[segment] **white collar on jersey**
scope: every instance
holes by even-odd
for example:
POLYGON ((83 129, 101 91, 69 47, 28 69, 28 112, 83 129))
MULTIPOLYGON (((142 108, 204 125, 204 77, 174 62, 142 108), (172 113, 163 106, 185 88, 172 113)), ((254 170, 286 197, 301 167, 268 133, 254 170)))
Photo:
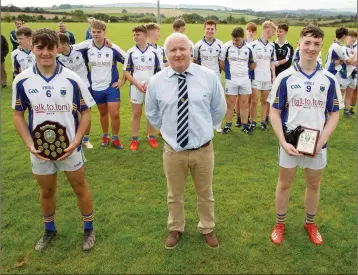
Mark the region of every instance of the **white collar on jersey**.
POLYGON ((322 66, 321 66, 318 61, 317 64, 315 71, 310 75, 308 75, 304 72, 302 70, 300 66, 298 61, 296 61, 293 66, 295 70, 299 72, 309 79, 311 79, 316 73, 318 71, 322 70, 322 66))
POLYGON ((283 45, 288 44, 288 41, 287 40, 282 44, 279 43, 278 38, 277 40, 276 38, 275 43, 282 47, 283 45))
POLYGON ((136 48, 143 54, 146 52, 149 47, 148 43, 147 46, 144 51, 143 51, 139 48, 137 44, 136 43, 136 48))
POLYGON ((205 35, 202 40, 204 42, 210 46, 211 46, 215 43, 216 39, 214 36, 214 38, 212 42, 213 43, 209 43, 205 38, 205 35))
POLYGON ((37 64, 36 63, 33 67, 33 70, 34 74, 37 74, 41 76, 46 82, 50 82, 56 75, 61 73, 63 69, 63 66, 58 62, 56 62, 57 64, 55 69, 53 75, 48 78, 46 78, 46 77, 42 75, 37 66, 37 64))

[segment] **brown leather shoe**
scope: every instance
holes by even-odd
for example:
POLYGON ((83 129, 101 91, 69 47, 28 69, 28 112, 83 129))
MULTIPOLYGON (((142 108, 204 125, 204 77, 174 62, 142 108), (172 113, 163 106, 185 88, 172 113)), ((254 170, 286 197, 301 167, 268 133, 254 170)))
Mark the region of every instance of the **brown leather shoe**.
POLYGON ((182 233, 178 231, 170 231, 169 234, 165 243, 165 248, 168 249, 175 249, 179 242, 180 238, 180 237, 182 233))
POLYGON ((219 243, 214 232, 213 231, 207 234, 202 234, 204 235, 206 244, 211 248, 219 248, 219 243))

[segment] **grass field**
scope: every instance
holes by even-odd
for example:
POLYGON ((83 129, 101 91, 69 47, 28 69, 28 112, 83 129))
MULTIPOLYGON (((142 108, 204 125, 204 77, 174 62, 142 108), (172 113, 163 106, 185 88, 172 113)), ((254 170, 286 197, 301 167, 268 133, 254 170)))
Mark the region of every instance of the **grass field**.
MULTIPOLYGON (((207 10, 185 9, 161 8, 161 13, 167 17, 175 17, 179 16, 183 14, 187 14, 196 13, 204 17, 214 15, 221 19, 225 19, 231 15, 236 18, 244 16, 246 20, 251 20, 257 17, 255 16, 243 14, 236 12, 231 12, 219 11, 207 10)), ((127 7, 129 8, 117 7, 104 7, 100 8, 96 7, 94 8, 81 8, 86 13, 91 13, 89 14, 98 13, 103 13, 108 14, 112 16, 122 16, 123 9, 125 9, 130 13, 152 13, 157 14, 157 8, 135 8, 127 7)), ((56 9, 55 11, 62 11, 69 12, 77 9, 56 9)))
MULTIPOLYGON (((145 139, 144 119, 142 124, 139 151, 134 153, 129 150, 131 108, 130 107, 127 84, 121 90, 121 138, 126 150, 104 149, 100 148, 101 135, 98 111, 93 107, 91 141, 96 148, 86 151, 86 176, 92 191, 95 210, 95 226, 97 233, 97 243, 91 254, 83 254, 81 250, 82 240, 81 218, 74 195, 63 173, 58 174, 56 221, 59 237, 47 251, 41 254, 34 252, 33 246, 44 231, 39 202, 39 189, 32 175, 28 152, 15 130, 12 122, 11 99, 11 88, 1 90, 2 141, 1 246, 1 273, 24 274, 44 273, 71 274, 77 273, 108 274, 130 273, 181 274, 235 273, 318 274, 357 274, 356 185, 356 121, 342 118, 329 143, 328 165, 322 181, 320 207, 317 218, 325 243, 319 248, 311 244, 303 227, 305 214, 303 203, 305 185, 302 170, 298 170, 291 194, 285 243, 278 247, 271 244, 269 235, 275 222, 274 196, 277 179, 277 141, 271 128, 266 134, 258 130, 251 138, 235 128, 231 134, 225 136, 215 133, 214 143, 215 151, 214 189, 216 225, 215 229, 222 247, 217 250, 208 250, 196 228, 198 221, 195 192, 190 177, 185 193, 186 230, 178 247, 173 251, 166 251, 163 244, 167 234, 166 182, 162 167, 162 149, 151 150, 145 139)), ((132 46, 131 24, 109 24, 108 36, 125 50, 132 46)), ((88 24, 68 24, 68 30, 74 33, 78 42, 84 39, 88 24)), ((197 42, 202 36, 202 25, 187 25, 187 33, 192 41, 197 42)), ((223 25, 218 27, 217 37, 224 41, 230 40, 230 31, 236 26, 223 25)), ((334 29, 326 29, 323 57, 334 37, 334 29)), ((293 44, 298 40, 299 28, 291 27, 288 40, 293 44)), ((57 24, 28 24, 31 28, 48 27, 56 30, 57 24)), ((171 31, 171 25, 162 25, 162 42, 171 31)), ((2 33, 8 35, 14 24, 2 25, 2 33)), ((8 83, 11 83, 10 60, 7 56, 8 83)))

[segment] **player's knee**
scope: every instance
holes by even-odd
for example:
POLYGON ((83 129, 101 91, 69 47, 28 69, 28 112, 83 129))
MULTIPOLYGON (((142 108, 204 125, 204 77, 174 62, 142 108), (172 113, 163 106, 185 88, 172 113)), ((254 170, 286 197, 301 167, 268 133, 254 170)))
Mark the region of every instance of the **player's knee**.
POLYGON ((134 112, 133 113, 133 118, 136 119, 140 119, 142 115, 142 111, 136 111, 134 112))
POLYGON ((89 192, 89 189, 87 185, 86 186, 84 179, 83 181, 79 181, 75 184, 77 185, 73 185, 73 190, 77 196, 82 196, 88 192, 89 192))
POLYGON ((307 181, 306 184, 307 188, 311 189, 312 190, 318 190, 320 186, 320 181, 307 181))
POLYGON ((116 120, 119 119, 119 111, 114 111, 116 112, 111 112, 110 115, 112 120, 116 120))
POLYGON ((52 198, 55 194, 56 191, 55 188, 41 188, 41 198, 46 199, 52 198))

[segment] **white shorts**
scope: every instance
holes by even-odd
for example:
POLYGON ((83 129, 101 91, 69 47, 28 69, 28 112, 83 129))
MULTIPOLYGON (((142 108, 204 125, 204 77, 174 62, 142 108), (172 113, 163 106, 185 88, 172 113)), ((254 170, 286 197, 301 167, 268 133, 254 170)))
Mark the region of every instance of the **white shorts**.
POLYGON ((352 76, 349 76, 347 80, 347 85, 348 83, 347 87, 349 87, 354 90, 356 88, 357 84, 357 78, 353 79, 352 76))
POLYGON ((252 92, 250 79, 243 78, 243 79, 236 80, 234 81, 230 80, 226 80, 226 85, 225 94, 228 95, 250 95, 252 92))
POLYGON ((261 91, 267 91, 271 90, 272 85, 271 81, 264 81, 252 80, 252 88, 254 88, 261 91))
POLYGON ((143 104, 145 100, 145 93, 140 92, 134 85, 130 85, 130 98, 132 103, 137 104, 143 104))
POLYGON ((313 158, 305 156, 290 156, 280 145, 278 154, 279 156, 278 161, 278 165, 284 168, 294 168, 298 166, 301 168, 307 168, 315 170, 323 169, 327 164, 327 150, 326 148, 322 149, 320 153, 313 158))
POLYGON ((85 160, 82 148, 78 151, 76 148, 71 155, 67 159, 58 161, 52 161, 44 160, 37 158, 34 154, 30 153, 30 157, 32 168, 33 174, 38 175, 51 175, 59 171, 75 171, 82 167, 85 161, 85 160))
POLYGON ((349 80, 347 79, 343 79, 340 74, 341 73, 337 73, 335 76, 339 84, 341 89, 345 89, 347 88, 349 84, 349 80))

